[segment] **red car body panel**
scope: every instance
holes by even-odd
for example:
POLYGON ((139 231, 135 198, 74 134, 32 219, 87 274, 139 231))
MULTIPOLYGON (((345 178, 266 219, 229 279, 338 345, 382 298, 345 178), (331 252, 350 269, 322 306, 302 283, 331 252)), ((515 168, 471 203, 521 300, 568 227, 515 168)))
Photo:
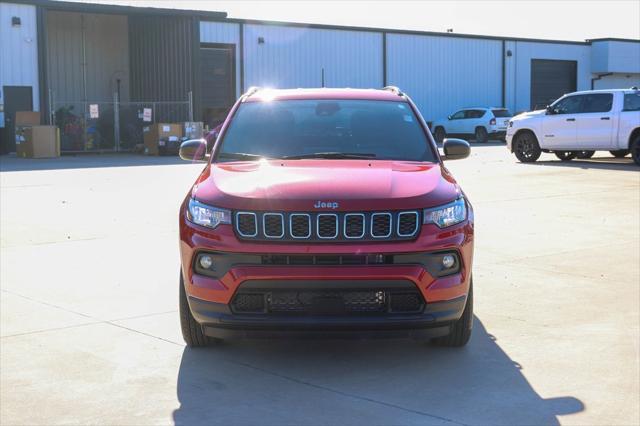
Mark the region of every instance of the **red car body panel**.
POLYGON ((353 160, 269 160, 254 162, 234 162, 214 164, 207 166, 194 185, 191 196, 201 202, 223 208, 237 209, 300 211, 310 210, 316 200, 340 200, 338 211, 368 211, 390 209, 397 210, 433 207, 452 201, 460 195, 460 190, 450 173, 438 164, 410 162, 353 160))
POLYGON ((453 300, 467 295, 470 287, 473 256, 474 222, 472 206, 467 201, 468 219, 443 230, 432 224, 422 226, 416 238, 408 241, 302 242, 241 241, 236 235, 232 225, 224 224, 212 229, 193 224, 186 219, 187 203, 191 197, 202 203, 235 211, 274 211, 357 212, 412 209, 419 210, 452 202, 463 194, 458 184, 440 160, 437 147, 420 114, 408 98, 400 98, 397 93, 381 90, 333 89, 263 91, 238 101, 223 124, 214 151, 213 158, 235 113, 242 102, 300 99, 363 99, 398 102, 403 99, 411 106, 424 129, 438 162, 427 162, 319 159, 240 161, 207 164, 182 204, 179 217, 181 261, 186 293, 190 297, 212 303, 229 304, 240 285, 247 280, 325 280, 329 283, 338 280, 408 280, 414 283, 427 303, 453 300), (256 265, 231 267, 226 274, 218 279, 193 273, 194 257, 201 251, 253 254, 391 254, 455 251, 461 256, 459 273, 439 278, 432 276, 420 265, 290 266, 256 265), (336 209, 314 209, 314 202, 328 200, 340 202, 336 209))

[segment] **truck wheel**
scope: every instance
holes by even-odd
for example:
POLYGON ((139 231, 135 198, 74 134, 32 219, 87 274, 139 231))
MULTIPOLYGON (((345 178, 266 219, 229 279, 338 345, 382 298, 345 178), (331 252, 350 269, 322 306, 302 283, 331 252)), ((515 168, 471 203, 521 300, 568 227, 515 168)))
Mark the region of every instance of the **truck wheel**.
POLYGON ((475 138, 476 142, 481 143, 486 143, 488 140, 488 135, 487 130, 483 127, 477 127, 475 130, 475 138))
POLYGON ((183 275, 180 271, 179 308, 181 329, 183 338, 188 347, 202 347, 207 346, 208 341, 206 336, 204 334, 201 326, 194 319, 189 306, 184 285, 183 275))
POLYGON ((472 332, 473 318, 473 280, 471 279, 469 291, 464 311, 460 319, 451 325, 450 332, 448 335, 431 339, 431 343, 437 346, 452 347, 460 347, 466 345, 470 338, 472 332))
POLYGON ((517 135, 513 143, 513 151, 518 160, 523 163, 534 162, 541 156, 541 150, 537 140, 532 132, 522 132, 517 135))
POLYGON ((564 161, 569 161, 577 157, 578 153, 579 152, 573 151, 555 151, 554 153, 559 160, 564 161))
POLYGON ((588 159, 592 157, 595 153, 595 151, 579 151, 577 154, 577 158, 580 159, 588 159))
POLYGON ((631 151, 627 150, 615 150, 613 151, 608 151, 616 158, 622 158, 626 156, 631 151))
POLYGON ((635 164, 640 166, 640 134, 637 134, 630 144, 630 149, 632 156, 633 160, 635 164))
POLYGON ((443 127, 437 127, 435 130, 435 132, 434 137, 437 143, 441 144, 445 138, 446 137, 446 133, 443 127))

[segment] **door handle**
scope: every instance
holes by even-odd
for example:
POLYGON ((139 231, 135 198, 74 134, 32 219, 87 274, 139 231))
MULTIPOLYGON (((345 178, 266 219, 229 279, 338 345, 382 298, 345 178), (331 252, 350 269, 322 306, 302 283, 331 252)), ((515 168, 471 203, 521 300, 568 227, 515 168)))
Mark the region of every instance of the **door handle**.
POLYGON ((571 121, 571 122, 575 121, 575 118, 567 118, 566 121, 571 121))
POLYGON ((610 120, 610 117, 601 117, 601 120, 610 120))

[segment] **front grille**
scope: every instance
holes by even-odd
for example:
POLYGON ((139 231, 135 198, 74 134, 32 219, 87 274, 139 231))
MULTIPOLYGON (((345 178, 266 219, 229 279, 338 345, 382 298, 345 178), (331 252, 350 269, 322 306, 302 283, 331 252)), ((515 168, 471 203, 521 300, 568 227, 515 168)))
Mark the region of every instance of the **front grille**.
POLYGON ((241 290, 232 299, 231 307, 233 312, 239 314, 311 315, 333 316, 372 314, 409 314, 422 312, 424 305, 423 299, 417 290, 413 291, 386 289, 265 289, 258 292, 254 290, 250 293, 246 293, 241 290))
POLYGON ((276 213, 267 213, 263 215, 263 228, 264 235, 268 238, 282 238, 284 235, 284 219, 282 214, 276 213))
POLYGON ((371 231, 371 235, 375 238, 386 238, 390 236, 392 224, 391 225, 392 217, 390 213, 376 213, 372 215, 371 231))
POLYGON ((236 228, 239 234, 243 237, 253 237, 257 236, 257 216, 255 213, 247 212, 240 212, 236 214, 236 228))
POLYGON ((419 218, 417 212, 403 212, 398 215, 398 227, 397 234, 403 236, 409 236, 414 235, 418 228, 418 220, 419 218))
POLYGON ((344 218, 344 233, 345 237, 350 238, 362 238, 366 232, 365 227, 365 216, 362 214, 346 214, 344 218))
POLYGON ((294 238, 308 239, 311 235, 311 217, 307 214, 290 214, 290 235, 294 238))
POLYGON ((258 294, 241 294, 235 297, 233 301, 234 312, 235 311, 239 313, 251 313, 260 312, 264 311, 265 307, 264 299, 264 295, 260 293, 258 294))
POLYGON ((237 212, 234 216, 234 228, 237 236, 241 239, 260 241, 308 242, 361 241, 391 241, 415 239, 420 231, 421 221, 421 211, 402 211, 400 212, 365 212, 361 213, 347 212, 343 213, 261 212, 237 212))
POLYGON ((319 238, 328 239, 333 239, 337 237, 338 233, 338 219, 337 215, 333 214, 319 214, 317 217, 317 234, 319 238))

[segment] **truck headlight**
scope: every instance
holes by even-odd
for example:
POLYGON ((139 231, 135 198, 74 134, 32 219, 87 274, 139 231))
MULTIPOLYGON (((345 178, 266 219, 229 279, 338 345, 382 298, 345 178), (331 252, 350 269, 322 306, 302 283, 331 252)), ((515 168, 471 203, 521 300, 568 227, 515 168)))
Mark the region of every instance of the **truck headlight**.
POLYGON ((211 228, 215 228, 220 224, 231 224, 231 213, 229 210, 221 209, 201 203, 192 198, 189 201, 186 216, 188 220, 198 225, 205 226, 211 228))
POLYGON ((424 210, 424 217, 423 224, 434 224, 441 228, 445 228, 459 223, 467 219, 467 207, 464 198, 460 197, 455 201, 445 205, 424 210))

